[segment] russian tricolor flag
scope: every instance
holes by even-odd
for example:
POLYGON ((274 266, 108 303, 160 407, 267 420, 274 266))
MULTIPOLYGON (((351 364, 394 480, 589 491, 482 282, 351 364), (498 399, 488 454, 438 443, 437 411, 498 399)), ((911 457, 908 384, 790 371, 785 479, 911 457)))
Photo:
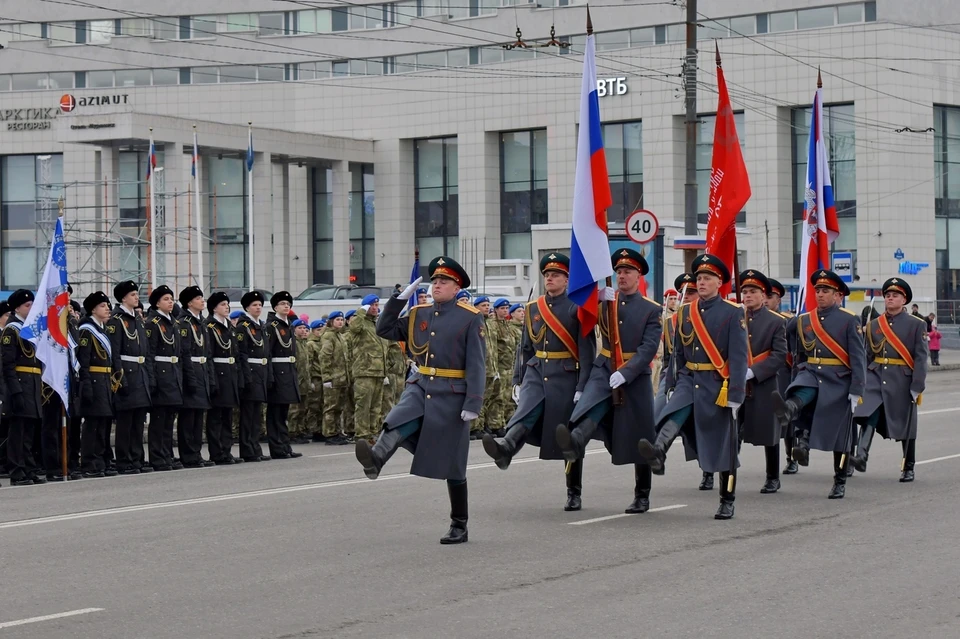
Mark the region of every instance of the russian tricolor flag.
POLYGON ((606 209, 612 204, 612 200, 602 138, 596 75, 595 42, 588 8, 586 41, 582 84, 574 191, 569 288, 568 296, 580 307, 578 312, 584 336, 594 329, 598 320, 598 282, 612 275, 612 265, 607 233, 606 209))
POLYGON ((155 146, 153 138, 151 134, 148 158, 147 163, 146 178, 149 180, 157 164, 155 146))
POLYGON ((798 312, 803 312, 816 307, 815 291, 810 282, 811 276, 818 270, 831 268, 830 245, 839 235, 839 227, 828 163, 828 156, 823 127, 822 83, 818 72, 818 85, 813 104, 809 136, 807 177, 806 181, 804 218, 802 227, 800 272, 799 276, 801 289, 798 312))
POLYGON ((193 138, 193 150, 191 170, 191 176, 196 178, 197 172, 197 166, 199 154, 198 153, 198 142, 197 133, 198 132, 194 131, 193 138))

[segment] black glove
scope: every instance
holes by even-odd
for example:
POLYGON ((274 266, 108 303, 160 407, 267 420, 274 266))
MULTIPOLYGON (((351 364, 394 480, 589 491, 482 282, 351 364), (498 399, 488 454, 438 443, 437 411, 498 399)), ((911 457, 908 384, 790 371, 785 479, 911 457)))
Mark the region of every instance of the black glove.
POLYGON ((80 391, 81 397, 84 402, 92 404, 94 400, 94 395, 93 391, 92 384, 88 382, 81 384, 80 391))
POLYGON ((11 401, 12 411, 15 413, 23 413, 26 407, 23 392, 19 392, 11 396, 11 401))

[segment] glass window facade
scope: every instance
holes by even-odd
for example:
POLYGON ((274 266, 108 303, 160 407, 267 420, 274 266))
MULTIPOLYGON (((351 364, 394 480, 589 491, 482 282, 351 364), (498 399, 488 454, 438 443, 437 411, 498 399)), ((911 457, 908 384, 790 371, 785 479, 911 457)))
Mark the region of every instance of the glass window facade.
MULTIPOLYGON (((854 274, 856 273, 857 237, 856 208, 856 161, 854 104, 839 105, 824 105, 823 110, 823 124, 826 141, 831 180, 839 223, 840 235, 831 247, 831 251, 850 251, 853 255, 854 274)), ((803 219, 810 123, 812 108, 793 109, 793 128, 794 218, 793 230, 795 244, 794 269, 799 270, 800 252, 800 227, 803 219)))
POLYGON ((204 158, 208 183, 208 209, 211 244, 210 274, 213 288, 246 287, 248 242, 246 221, 247 217, 247 178, 244 160, 238 157, 220 157, 213 156, 204 158))
MULTIPOLYGON (((960 300, 960 107, 944 106, 934 106, 934 141, 936 243, 937 299, 960 300)), ((942 319, 944 323, 950 320, 942 319)))
MULTIPOLYGON (((700 122, 697 137, 697 165, 698 223, 706 224, 709 205, 710 178, 712 169, 712 155, 716 122, 716 115, 706 115, 699 118, 700 122)), ((746 142, 744 113, 733 113, 741 150, 745 152, 746 142)), ((737 214, 737 224, 746 224, 746 213, 742 211, 737 214)))
POLYGON ((414 155, 415 191, 415 230, 417 247, 427 261, 438 255, 447 255, 459 260, 458 159, 457 137, 420 139, 415 141, 414 155))
POLYGON ((532 259, 531 225, 548 223, 547 160, 547 129, 537 129, 500 133, 501 169, 500 183, 501 233, 501 257, 505 259, 519 258, 532 259))
POLYGON ((332 187, 333 183, 332 170, 328 168, 317 167, 311 170, 312 178, 312 207, 313 273, 312 284, 334 284, 333 257, 333 199, 332 187))
POLYGON ((374 232, 375 210, 375 191, 374 168, 372 164, 356 164, 350 163, 349 167, 351 178, 351 189, 349 193, 349 219, 350 241, 349 249, 350 263, 350 282, 360 285, 373 285, 375 281, 375 249, 374 232))
POLYGON ((613 203, 607 212, 608 222, 623 222, 632 211, 643 206, 643 198, 642 121, 611 123, 601 125, 613 203))
POLYGON ((58 154, 45 156, 29 155, 12 155, 0 157, 0 243, 2 262, 0 289, 13 290, 20 288, 35 290, 38 285, 42 259, 46 259, 48 237, 53 231, 41 229, 38 222, 47 219, 54 221, 58 213, 58 201, 62 194, 63 170, 63 156, 58 154))

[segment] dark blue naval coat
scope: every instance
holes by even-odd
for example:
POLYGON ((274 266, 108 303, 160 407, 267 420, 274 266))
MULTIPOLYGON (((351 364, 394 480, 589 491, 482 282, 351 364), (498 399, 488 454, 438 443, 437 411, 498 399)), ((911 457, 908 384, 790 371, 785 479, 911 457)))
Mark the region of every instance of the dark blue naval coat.
MULTIPOLYGON (((661 337, 661 306, 638 293, 627 295, 616 293, 617 318, 624 363, 619 370, 627 382, 620 387, 624 392, 624 405, 614 406, 595 433, 595 437, 602 439, 611 455, 611 460, 615 465, 646 463, 638 451, 637 444, 640 439, 656 439, 651 363, 656 355, 661 337)), ((579 421, 596 405, 612 397, 609 379, 614 371, 610 335, 611 319, 610 302, 602 302, 600 310, 599 327, 602 340, 601 351, 592 363, 585 389, 571 416, 571 424, 579 421)))
POLYGON ((596 340, 593 332, 583 337, 577 313, 578 306, 564 294, 554 297, 546 295, 526 305, 520 352, 513 378, 513 385, 520 385, 519 403, 507 426, 508 428, 524 420, 535 409, 543 403, 543 416, 526 437, 525 442, 540 447, 539 459, 563 459, 562 452, 555 442, 555 429, 558 424, 567 423, 574 408, 574 395, 585 388, 596 348, 596 340), (577 343, 579 359, 575 357, 543 319, 538 306, 541 299, 577 343))
MULTIPOLYGON (((733 447, 737 445, 732 431, 730 410, 716 404, 724 380, 717 371, 691 369, 698 364, 710 364, 710 360, 695 333, 690 317, 694 305, 686 304, 681 307, 678 331, 679 340, 675 345, 676 373, 672 365, 668 372, 667 388, 673 388, 673 393, 658 418, 658 427, 677 411, 688 406, 693 406, 693 414, 681 430, 688 459, 698 459, 702 470, 709 473, 730 471, 736 458, 733 447)), ((741 307, 717 296, 708 300, 699 300, 698 311, 722 358, 729 365, 728 402, 742 404, 744 400, 747 363, 747 333, 744 312, 741 307)))
POLYGON ((741 414, 741 439, 746 443, 761 446, 775 446, 781 437, 780 429, 774 415, 771 397, 774 391, 778 391, 779 372, 786 368, 787 343, 783 316, 764 307, 756 311, 745 310, 746 314, 748 337, 753 363, 748 365, 755 377, 747 382, 747 394, 741 414))
POLYGON ((805 407, 795 422, 797 431, 809 431, 809 444, 812 449, 847 453, 852 445, 852 416, 849 395, 862 396, 864 392, 866 369, 864 344, 859 317, 850 311, 836 305, 822 310, 816 309, 823 328, 849 355, 850 367, 817 363, 818 358, 835 359, 836 355, 816 337, 812 327, 809 313, 804 313, 796 319, 798 348, 795 358, 795 377, 788 390, 804 387, 818 389, 815 405, 805 407))
POLYGON ((871 320, 866 329, 868 362, 863 403, 857 407, 854 420, 865 422, 878 408, 883 407, 876 430, 883 438, 899 440, 915 439, 917 434, 917 406, 910 391, 920 394, 924 391, 927 372, 929 347, 927 339, 926 322, 904 311, 894 316, 886 316, 887 323, 913 357, 914 367, 898 362, 903 359, 898 351, 889 343, 880 327, 879 318, 871 320))
POLYGON ((407 303, 394 296, 384 306, 377 324, 377 334, 384 339, 405 342, 421 372, 409 376, 399 401, 387 415, 384 422, 384 429, 393 429, 415 420, 422 420, 420 430, 402 443, 414 456, 411 473, 423 477, 439 479, 465 479, 469 444, 469 423, 461 420, 461 411, 479 413, 482 407, 485 383, 485 327, 483 315, 472 306, 459 304, 455 301, 414 306, 406 318, 399 318, 407 303), (433 374, 436 369, 463 371, 463 377, 452 377, 433 374))

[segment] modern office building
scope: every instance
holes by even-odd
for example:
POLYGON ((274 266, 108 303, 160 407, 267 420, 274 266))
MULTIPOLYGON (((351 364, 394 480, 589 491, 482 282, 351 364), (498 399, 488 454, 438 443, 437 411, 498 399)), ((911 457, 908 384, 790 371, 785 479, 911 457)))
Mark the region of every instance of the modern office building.
MULTIPOLYGON (((53 219, 64 212, 73 278, 84 290, 126 277, 149 281, 152 261, 159 279, 181 287, 196 277, 202 258, 204 287, 245 287, 250 274, 249 236, 254 237, 253 269, 257 287, 298 291, 313 282, 393 284, 407 280, 416 246, 425 260, 442 252, 459 257, 482 286, 501 281, 529 285, 540 254, 568 248, 586 8, 565 0, 526 5, 497 0, 406 0, 384 4, 348 1, 215 0, 122 1, 2 0, 0 36, 0 289, 36 285, 53 219), (151 130, 157 157, 154 192, 149 195, 146 180, 151 130), (248 122, 252 122, 254 157, 251 181, 247 179, 248 122), (199 141, 199 190, 195 188, 192 157, 195 130, 199 141), (156 253, 149 251, 149 227, 155 226, 156 253)), ((700 222, 705 222, 716 94, 714 38, 719 44, 754 194, 740 217, 741 262, 783 279, 796 276, 798 223, 802 217, 809 110, 821 68, 833 188, 843 231, 833 248, 863 284, 902 271, 920 299, 960 297, 960 40, 953 1, 700 0, 698 181, 700 222)), ((597 40, 601 117, 614 203, 608 213, 614 232, 636 207, 654 211, 664 233, 650 249, 658 289, 682 268, 682 255, 672 247, 683 229, 685 127, 682 76, 686 10, 672 0, 601 0, 590 4, 597 40)))

